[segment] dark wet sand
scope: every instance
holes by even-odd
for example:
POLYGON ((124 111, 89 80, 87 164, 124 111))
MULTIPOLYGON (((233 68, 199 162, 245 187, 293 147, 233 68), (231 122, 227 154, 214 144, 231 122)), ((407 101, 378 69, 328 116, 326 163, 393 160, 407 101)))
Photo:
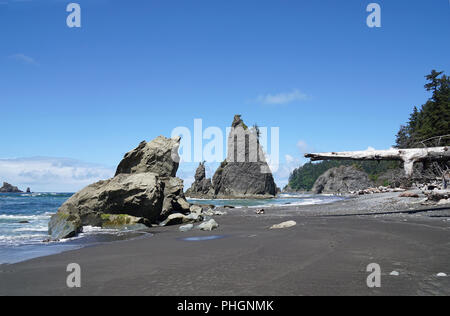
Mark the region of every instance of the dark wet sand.
POLYGON ((365 197, 324 206, 275 208, 267 209, 265 215, 255 215, 253 209, 227 210, 229 215, 214 217, 221 227, 213 232, 192 231, 185 233, 178 232, 177 227, 153 228, 154 237, 104 244, 15 264, 0 266, 0 295, 185 295, 189 296, 206 295, 232 296, 239 295, 450 295, 450 277, 438 278, 436 274, 442 272, 450 274, 450 211, 448 207, 442 207, 438 210, 427 212, 373 215, 377 213, 417 209, 392 195, 365 197), (69 290, 66 285, 66 268, 69 263, 79 263, 82 270, 82 288, 69 290), (381 288, 369 289, 366 284, 367 273, 366 268, 369 263, 378 263, 382 270, 381 288), (296 220, 297 226, 287 229, 269 230, 269 226, 288 220, 296 220), (183 237, 224 235, 224 238, 206 241, 183 241, 183 237), (388 274, 394 270, 399 272, 401 276, 393 277, 388 274), (350 215, 355 213, 372 215, 350 215))

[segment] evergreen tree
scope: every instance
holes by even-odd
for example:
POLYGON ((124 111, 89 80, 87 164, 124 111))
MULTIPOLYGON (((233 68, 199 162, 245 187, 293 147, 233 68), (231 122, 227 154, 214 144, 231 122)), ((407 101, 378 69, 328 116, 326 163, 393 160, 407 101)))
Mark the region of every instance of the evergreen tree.
MULTIPOLYGON (((444 73, 433 70, 430 74, 426 76, 428 83, 425 84, 425 89, 432 92, 432 97, 419 109, 414 107, 413 112, 410 116, 409 121, 406 125, 401 126, 396 139, 396 147, 401 148, 409 148, 421 146, 421 142, 434 137, 448 135, 450 134, 450 78, 443 74, 444 73)), ((446 138, 441 145, 449 145, 450 138, 446 138)))
MULTIPOLYGON (((436 136, 450 135, 450 78, 443 73, 433 70, 430 74, 425 77, 428 82, 424 86, 426 90, 432 92, 431 98, 423 105, 419 108, 415 106, 409 118, 407 124, 401 126, 396 138, 396 147, 403 148, 422 147, 421 142, 436 136)), ((353 165, 367 173, 372 180, 377 181, 378 177, 389 169, 393 169, 400 168, 400 163, 395 161, 381 161, 380 163, 372 161, 357 162, 351 161, 323 161, 319 163, 307 163, 301 167, 293 171, 289 180, 289 185, 292 189, 310 191, 318 177, 331 168, 343 165, 353 165)), ((450 137, 442 139, 440 145, 450 145, 450 137)))

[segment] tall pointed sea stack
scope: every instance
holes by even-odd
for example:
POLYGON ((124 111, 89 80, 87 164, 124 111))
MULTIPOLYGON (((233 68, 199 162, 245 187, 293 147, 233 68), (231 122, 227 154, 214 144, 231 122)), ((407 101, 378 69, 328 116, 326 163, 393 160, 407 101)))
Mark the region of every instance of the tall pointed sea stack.
MULTIPOLYGON (((186 194, 192 197, 217 198, 267 198, 274 197, 278 191, 271 171, 266 161, 262 147, 259 141, 259 132, 257 128, 249 129, 238 114, 234 117, 231 131, 228 137, 228 154, 226 159, 217 170, 212 180, 212 190, 206 188, 205 184, 208 180, 204 176, 197 178, 192 187, 186 194)), ((201 164, 196 173, 203 175, 204 166, 201 164)))

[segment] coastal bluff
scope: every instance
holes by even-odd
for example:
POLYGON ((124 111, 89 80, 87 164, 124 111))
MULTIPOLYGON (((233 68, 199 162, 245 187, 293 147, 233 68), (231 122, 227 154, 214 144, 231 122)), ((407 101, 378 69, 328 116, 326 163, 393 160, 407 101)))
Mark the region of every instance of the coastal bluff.
POLYGON ((111 227, 141 225, 150 226, 154 223, 158 224, 173 213, 181 213, 186 214, 190 212, 190 204, 186 201, 183 191, 183 180, 175 177, 179 164, 178 150, 180 143, 180 137, 168 138, 160 136, 151 142, 141 142, 138 147, 126 154, 118 166, 116 174, 113 178, 92 184, 78 192, 65 202, 51 218, 49 225, 49 234, 52 240, 56 240, 73 237, 82 231, 82 226, 111 227))
POLYGON ((186 191, 186 196, 194 198, 221 199, 226 198, 273 198, 277 193, 278 189, 276 185, 271 171, 267 163, 263 149, 259 141, 259 131, 257 127, 251 129, 245 124, 240 115, 235 115, 228 138, 228 152, 227 157, 221 164, 215 173, 212 179, 206 179, 205 168, 204 163, 200 163, 196 173, 195 180, 191 188, 186 191))

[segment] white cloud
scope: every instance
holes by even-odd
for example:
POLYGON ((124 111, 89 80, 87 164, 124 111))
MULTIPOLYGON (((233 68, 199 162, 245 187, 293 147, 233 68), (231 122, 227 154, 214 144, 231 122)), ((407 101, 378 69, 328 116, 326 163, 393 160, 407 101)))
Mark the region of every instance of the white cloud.
POLYGON ((304 154, 309 152, 310 150, 311 152, 311 149, 309 145, 303 140, 299 140, 297 143, 297 147, 300 151, 300 153, 304 154))
POLYGON ((114 175, 115 169, 101 165, 88 163, 71 159, 62 158, 35 157, 37 158, 4 159, 0 159, 0 182, 8 182, 24 190, 29 187, 36 192, 75 192, 90 184, 101 180, 110 178, 114 175))
POLYGON ((297 89, 295 89, 290 92, 284 92, 276 94, 271 94, 261 95, 257 98, 257 102, 259 103, 271 105, 278 105, 291 103, 297 101, 303 101, 308 99, 308 96, 297 89))
POLYGON ((17 53, 19 54, 15 54, 8 57, 17 61, 19 61, 26 64, 34 65, 38 65, 38 64, 35 60, 35 59, 31 57, 21 53, 17 53))

